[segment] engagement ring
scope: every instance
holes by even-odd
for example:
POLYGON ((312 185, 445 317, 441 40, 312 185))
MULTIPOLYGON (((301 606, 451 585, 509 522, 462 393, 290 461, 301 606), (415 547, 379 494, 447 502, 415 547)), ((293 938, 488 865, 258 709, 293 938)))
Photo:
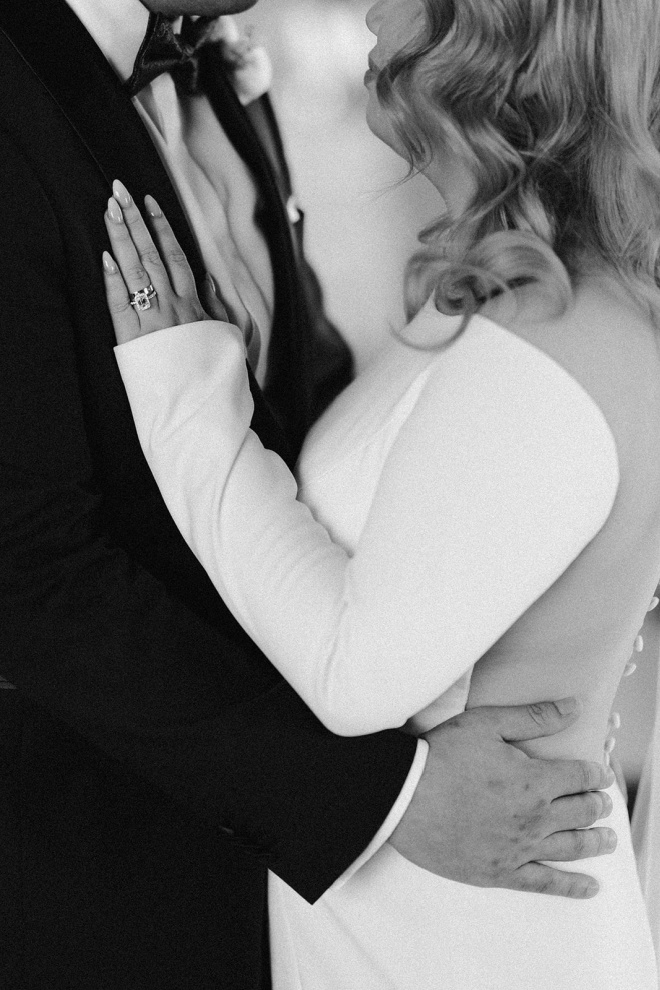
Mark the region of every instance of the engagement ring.
POLYGON ((135 292, 130 294, 130 305, 137 311, 143 311, 151 308, 151 299, 156 298, 157 292, 150 282, 149 285, 135 292))

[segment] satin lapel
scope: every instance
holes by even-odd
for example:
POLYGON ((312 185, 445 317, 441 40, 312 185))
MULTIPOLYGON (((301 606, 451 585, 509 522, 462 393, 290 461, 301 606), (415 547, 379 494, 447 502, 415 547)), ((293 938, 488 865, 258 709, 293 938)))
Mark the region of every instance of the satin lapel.
MULTIPOLYGON (((277 176, 248 117, 226 75, 214 46, 209 46, 200 53, 199 82, 228 138, 251 171, 262 198, 258 219, 267 241, 274 276, 275 308, 268 360, 268 380, 280 368, 287 368, 289 392, 296 391, 296 370, 302 366, 304 344, 301 329, 300 281, 287 213, 278 185, 277 176)), ((298 431, 291 417, 285 422, 279 420, 277 446, 271 444, 292 468, 299 445, 298 431)), ((251 389, 255 399, 254 430, 263 437, 264 415, 271 423, 273 410, 267 406, 261 392, 250 374, 251 389)))
POLYGON ((31 70, 41 81, 68 120, 109 186, 114 178, 123 178, 139 203, 147 192, 155 197, 166 213, 191 263, 196 279, 204 278, 204 267, 194 239, 168 176, 139 116, 107 61, 73 12, 63 0, 31 0, 27 3, 4 2, 0 4, 0 25, 31 70))
MULTIPOLYGON (((304 343, 301 324, 302 314, 300 279, 291 228, 276 173, 245 111, 221 68, 213 47, 202 50, 199 81, 229 139, 251 170, 263 198, 260 221, 269 246, 274 275, 275 293, 275 311, 269 357, 269 379, 276 368, 299 366, 304 352, 304 343)), ((286 166, 282 163, 282 178, 287 177, 286 166)))
POLYGON ((263 197, 269 221, 267 234, 273 255, 276 279, 284 280, 288 278, 296 279, 297 272, 293 243, 284 201, 278 182, 278 178, 265 150, 260 141, 246 111, 240 103, 233 88, 226 76, 214 46, 209 46, 200 53, 200 81, 202 89, 209 100, 225 132, 237 151, 250 168, 263 197))
MULTIPOLYGON (((125 180, 139 203, 148 192, 155 197, 165 212, 189 261, 198 284, 203 280, 205 268, 194 237, 170 180, 139 116, 107 61, 78 19, 63 0, 31 0, 27 5, 4 1, 0 5, 0 26, 31 70, 41 81, 72 126, 110 188, 113 178, 125 180)), ((250 383, 255 401, 254 428, 266 443, 290 460, 287 442, 267 407, 254 378, 250 374, 250 383)))

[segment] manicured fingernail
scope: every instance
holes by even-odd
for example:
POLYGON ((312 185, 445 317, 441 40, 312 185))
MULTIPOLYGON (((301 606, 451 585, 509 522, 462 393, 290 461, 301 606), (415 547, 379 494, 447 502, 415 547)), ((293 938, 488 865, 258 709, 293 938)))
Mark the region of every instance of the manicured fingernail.
MULTIPOLYGON (((607 770, 605 776, 606 786, 609 787, 613 785, 616 781, 616 777, 614 772, 611 768, 608 762, 607 770)), ((609 752, 606 755, 609 760, 609 752)))
POLYGON ((589 898, 595 896, 599 891, 599 886, 597 882, 592 881, 587 884, 585 891, 585 895, 589 898))
POLYGON ((132 202, 132 199, 127 189, 118 179, 113 182, 113 192, 114 196, 122 207, 126 208, 130 206, 132 202))
POLYGON ((145 197, 145 205, 147 209, 148 214, 152 217, 157 218, 163 216, 162 211, 157 202, 150 194, 145 197))
POLYGON ((123 223, 123 216, 121 208, 115 199, 111 197, 108 201, 107 211, 111 220, 116 223, 123 223))
POLYGON ((106 272, 110 274, 116 273, 118 269, 111 255, 107 251, 103 251, 103 266, 106 272))
POLYGON ((217 289, 216 284, 211 274, 207 272, 206 275, 206 279, 209 284, 211 289, 213 293, 217 296, 217 289))
POLYGON ((557 708, 561 715, 569 715, 579 710, 581 705, 578 699, 573 697, 571 698, 561 699, 555 702, 557 708))

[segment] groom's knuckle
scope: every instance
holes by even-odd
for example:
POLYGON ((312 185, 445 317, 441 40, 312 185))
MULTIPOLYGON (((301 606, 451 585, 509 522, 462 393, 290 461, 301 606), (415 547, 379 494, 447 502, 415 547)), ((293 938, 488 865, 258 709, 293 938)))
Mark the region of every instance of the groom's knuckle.
POLYGON ((575 899, 584 899, 593 895, 590 893, 592 886, 591 879, 587 876, 577 875, 570 878, 567 883, 565 892, 568 897, 575 899))
POLYGON ((579 830, 571 831, 569 840, 572 854, 577 858, 583 858, 587 856, 590 850, 591 838, 588 832, 579 830))
POLYGON ((604 828, 589 829, 589 856, 599 856, 608 852, 612 852, 616 846, 617 842, 616 834, 612 830, 604 828))
POLYGON ((581 898, 584 885, 579 879, 567 876, 558 882, 556 890, 550 892, 574 899, 581 898))
POLYGON ((543 834, 542 821, 538 815, 527 816, 527 817, 519 823, 519 830, 521 834, 522 843, 527 844, 535 844, 543 834))
POLYGON ((554 895, 558 894, 561 887, 561 878, 557 878, 553 873, 537 878, 534 888, 538 893, 549 895, 554 895))
POLYGON ((598 764, 590 763, 585 763, 585 775, 588 781, 588 786, 590 790, 600 789, 603 785, 603 774, 602 769, 598 764))
POLYGON ((592 824, 603 816, 603 801, 599 794, 594 792, 591 792, 584 796, 587 804, 589 824, 592 824))
POLYGON ((575 776, 576 786, 580 792, 589 792, 592 786, 592 777, 589 764, 579 761, 575 763, 575 776))
POLYGON ((569 827, 574 828, 583 827, 587 827, 593 824, 599 816, 598 813, 598 797, 589 793, 580 795, 577 799, 575 814, 571 818, 569 827))
POLYGON ((540 727, 545 727, 549 718, 549 710, 547 706, 539 703, 532 703, 527 706, 528 713, 534 722, 540 727))
POLYGON ((543 833, 549 809, 548 803, 542 798, 538 798, 531 807, 527 816, 525 830, 528 835, 534 838, 543 833))
POLYGON ((529 892, 544 894, 549 894, 556 893, 557 884, 558 882, 553 873, 549 871, 542 874, 536 873, 532 876, 521 874, 519 878, 519 889, 529 892))

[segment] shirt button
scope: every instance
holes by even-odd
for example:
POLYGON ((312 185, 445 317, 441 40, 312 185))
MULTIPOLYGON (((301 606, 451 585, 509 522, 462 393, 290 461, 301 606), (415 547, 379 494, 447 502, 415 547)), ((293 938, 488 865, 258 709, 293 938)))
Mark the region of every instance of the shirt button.
POLYGON ((611 714, 608 723, 609 727, 615 730, 619 729, 621 726, 621 718, 619 712, 615 712, 611 714))
POLYGON ((294 225, 299 222, 302 217, 295 198, 292 194, 288 199, 286 205, 286 209, 289 221, 294 225))

